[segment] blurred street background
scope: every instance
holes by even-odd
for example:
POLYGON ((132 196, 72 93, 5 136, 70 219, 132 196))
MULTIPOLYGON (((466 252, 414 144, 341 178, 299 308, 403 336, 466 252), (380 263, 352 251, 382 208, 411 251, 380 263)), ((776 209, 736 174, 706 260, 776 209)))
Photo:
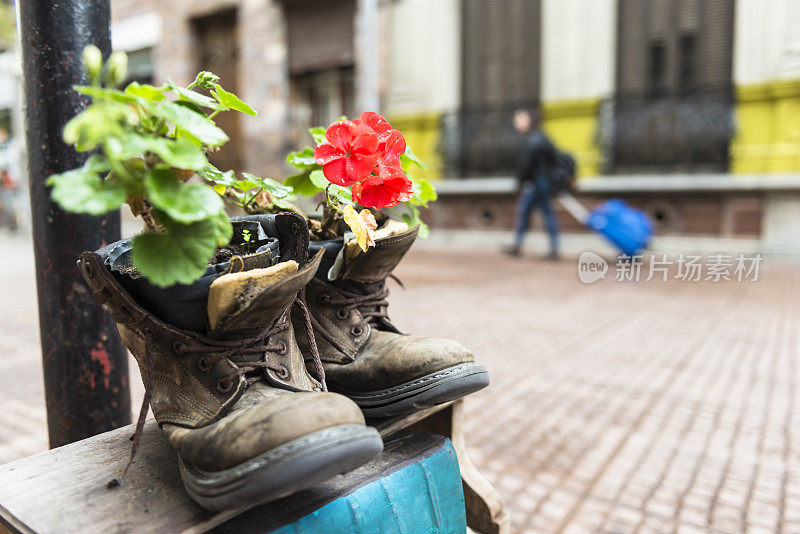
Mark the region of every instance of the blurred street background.
MULTIPOLYGON (((515 532, 800 532, 800 306, 793 291, 800 283, 800 268, 766 261, 756 281, 686 282, 658 277, 648 282, 617 282, 613 274, 591 286, 579 282, 576 261, 546 262, 530 258, 515 259, 466 247, 425 243, 415 246, 396 272, 407 289, 392 286, 390 315, 403 331, 455 338, 468 345, 491 372, 492 385, 466 400, 467 440, 473 462, 499 491, 515 532)), ((48 449, 31 245, 2 237, 0 244, 15 255, 15 261, 2 263, 4 305, 0 309, 0 453, 0 464, 48 449)), ((131 359, 134 406, 138 406, 143 393, 135 362, 131 359)))
MULTIPOLYGON (((129 81, 190 83, 198 70, 210 70, 260 113, 255 119, 223 115, 220 122, 232 141, 213 157, 216 165, 277 178, 286 175, 285 152, 308 143, 306 128, 372 109, 384 113, 428 167, 423 176, 436 184, 440 197, 424 215, 433 235, 415 246, 397 273, 408 289, 393 288, 391 316, 403 330, 463 340, 491 370, 492 386, 467 400, 469 443, 475 464, 500 491, 516 532, 800 532, 800 381, 800 98, 800 0, 233 0, 112 0, 112 48, 129 53, 129 81), (515 109, 537 109, 545 133, 578 161, 577 198, 590 207, 617 197, 646 212, 656 224, 652 252, 671 261, 666 279, 616 281, 614 249, 554 205, 563 233, 561 262, 539 261, 546 242, 537 218, 522 258, 506 258, 498 250, 510 241, 514 217, 517 136, 511 124, 515 109), (683 254, 762 257, 757 280, 677 280, 676 259, 683 254), (580 283, 577 256, 588 249, 609 260, 608 275, 594 284, 580 283)), ((48 449, 22 119, 19 54, 14 44, 13 2, 0 0, 0 315, 0 464, 48 449)), ((141 383, 133 376, 134 407, 141 397, 141 383)), ((122 215, 127 236, 137 230, 126 213, 122 215)))

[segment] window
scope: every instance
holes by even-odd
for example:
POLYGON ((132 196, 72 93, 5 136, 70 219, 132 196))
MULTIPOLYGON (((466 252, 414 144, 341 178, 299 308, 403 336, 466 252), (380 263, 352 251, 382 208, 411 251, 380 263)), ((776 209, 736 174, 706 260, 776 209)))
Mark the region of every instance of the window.
POLYGON ((696 34, 684 34, 680 39, 679 44, 678 79, 679 91, 686 93, 691 92, 697 84, 697 44, 696 34))
POLYGON ((354 106, 354 67, 341 67, 321 70, 292 77, 292 83, 301 107, 306 107, 307 120, 303 121, 309 126, 314 125, 328 125, 343 116, 353 117, 355 113, 354 106))
POLYGON ((650 94, 655 97, 664 95, 666 91, 667 85, 666 50, 665 43, 656 41, 650 44, 649 51, 649 82, 650 94))
POLYGON ((733 98, 731 73, 732 65, 734 0, 618 0, 616 89, 613 105, 613 120, 601 122, 600 135, 604 149, 604 171, 613 173, 724 172, 728 165, 728 150, 732 133, 731 115, 733 98))
POLYGON ((153 81, 154 69, 152 48, 146 48, 141 50, 127 51, 128 61, 128 73, 125 85, 134 81, 142 84, 144 83, 151 84, 153 81))

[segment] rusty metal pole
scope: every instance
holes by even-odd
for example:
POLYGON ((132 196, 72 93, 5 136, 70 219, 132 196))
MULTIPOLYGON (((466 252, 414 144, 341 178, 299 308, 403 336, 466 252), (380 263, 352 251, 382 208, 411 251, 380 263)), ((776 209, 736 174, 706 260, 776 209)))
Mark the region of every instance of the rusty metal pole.
POLYGON ((18 0, 18 21, 21 33, 29 178, 44 378, 50 445, 56 447, 130 423, 130 399, 126 353, 109 315, 95 303, 76 266, 77 257, 82 251, 95 249, 120 238, 119 213, 96 217, 66 213, 51 201, 45 182, 50 175, 81 166, 87 157, 63 143, 61 132, 66 122, 86 106, 87 100, 72 91, 72 85, 86 81, 81 66, 81 52, 85 46, 95 43, 107 57, 110 51, 110 0, 60 0, 56 2, 36 0, 18 0))

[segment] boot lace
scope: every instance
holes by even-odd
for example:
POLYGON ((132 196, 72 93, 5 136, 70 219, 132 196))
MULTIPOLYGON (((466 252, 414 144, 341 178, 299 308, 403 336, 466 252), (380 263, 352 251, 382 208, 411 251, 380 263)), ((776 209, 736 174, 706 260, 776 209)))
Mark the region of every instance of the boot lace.
MULTIPOLYGON (((242 339, 229 340, 198 336, 195 343, 175 343, 175 351, 180 354, 190 352, 206 354, 197 361, 201 369, 209 369, 218 362, 236 355, 250 355, 259 356, 267 352, 285 354, 288 349, 284 341, 272 342, 272 337, 287 330, 290 324, 288 313, 274 325, 265 328, 253 336, 242 339)), ((145 340, 145 372, 143 378, 145 390, 134 433, 131 437, 132 445, 130 457, 122 475, 126 474, 137 454, 151 398, 154 379, 152 354, 153 334, 149 328, 145 328, 143 332, 145 340)), ((263 373, 246 374, 263 369, 273 370, 279 377, 288 377, 288 371, 284 366, 257 359, 236 363, 236 369, 218 381, 217 390, 223 393, 229 392, 236 384, 241 376, 245 375, 247 386, 265 379, 263 373)), ((309 347, 315 365, 316 379, 320 382, 323 391, 327 391, 324 371, 313 333, 312 318, 304 301, 297 297, 291 306, 299 307, 309 340, 309 347)))
MULTIPOLYGON (((323 303, 338 307, 337 314, 340 318, 345 318, 355 309, 359 310, 363 319, 357 327, 361 330, 367 325, 380 327, 380 319, 390 321, 387 310, 389 291, 384 280, 375 284, 371 291, 364 293, 355 293, 337 286, 337 291, 341 296, 333 297, 328 294, 324 294, 320 297, 323 303)), ((313 314, 309 313, 309 322, 313 329, 308 338, 313 339, 313 331, 346 356, 352 361, 356 360, 343 345, 326 330, 313 314)), ((305 288, 301 292, 298 300, 306 308, 305 288)), ((395 277, 390 275, 402 288, 403 284, 395 277)))

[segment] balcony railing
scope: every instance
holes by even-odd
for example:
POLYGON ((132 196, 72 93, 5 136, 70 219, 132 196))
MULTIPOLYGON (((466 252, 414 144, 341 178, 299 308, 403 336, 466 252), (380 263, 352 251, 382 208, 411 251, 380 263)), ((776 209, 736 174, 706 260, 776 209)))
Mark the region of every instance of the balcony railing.
POLYGON ((444 115, 442 121, 442 134, 439 149, 443 157, 446 177, 465 178, 514 175, 515 174, 520 136, 514 129, 512 121, 514 112, 521 107, 536 109, 535 105, 507 105, 493 108, 467 109, 454 113, 444 115))
POLYGON ((734 133, 733 97, 730 87, 705 87, 691 91, 654 94, 617 94, 601 107, 598 136, 603 155, 603 172, 609 174, 699 172, 725 172, 728 168, 730 141, 734 133))

